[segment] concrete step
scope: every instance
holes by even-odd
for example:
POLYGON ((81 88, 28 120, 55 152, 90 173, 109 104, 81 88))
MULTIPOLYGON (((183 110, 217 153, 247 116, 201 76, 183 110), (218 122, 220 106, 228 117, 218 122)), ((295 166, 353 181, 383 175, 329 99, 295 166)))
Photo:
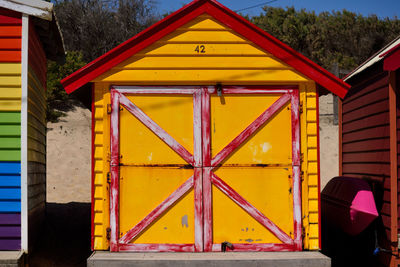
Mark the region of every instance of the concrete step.
POLYGON ((134 266, 145 267, 155 266, 170 267, 184 267, 188 266, 195 267, 206 267, 210 266, 215 267, 235 267, 239 266, 254 267, 295 267, 331 267, 331 262, 330 258, 318 252, 237 252, 215 253, 119 253, 114 253, 103 251, 96 251, 87 259, 87 267, 95 267, 134 266))
POLYGON ((20 251, 0 251, 0 267, 20 267, 24 266, 24 253, 20 251))

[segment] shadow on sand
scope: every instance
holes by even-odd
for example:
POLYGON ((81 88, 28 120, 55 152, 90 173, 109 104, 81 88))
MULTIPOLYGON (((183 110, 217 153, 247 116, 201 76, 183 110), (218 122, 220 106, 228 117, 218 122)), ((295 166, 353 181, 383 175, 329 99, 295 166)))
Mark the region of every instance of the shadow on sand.
POLYGON ((90 203, 82 203, 73 202, 64 204, 52 203, 47 203, 46 210, 46 219, 41 233, 33 250, 28 259, 29 266, 34 267, 45 267, 56 266, 60 267, 81 266, 86 266, 86 259, 91 255, 90 242, 90 235, 91 209, 90 203))

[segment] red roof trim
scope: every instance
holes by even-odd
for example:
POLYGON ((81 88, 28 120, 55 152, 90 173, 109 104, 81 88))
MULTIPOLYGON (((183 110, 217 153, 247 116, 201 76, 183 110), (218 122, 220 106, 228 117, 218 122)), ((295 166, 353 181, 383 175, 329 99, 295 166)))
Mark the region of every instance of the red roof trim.
POLYGON ((379 56, 380 58, 384 57, 389 56, 393 53, 400 48, 400 43, 398 44, 389 50, 384 53, 383 53, 380 55, 379 56))
POLYGON ((113 67, 165 36, 202 14, 206 13, 212 16, 220 22, 224 24, 265 50, 303 74, 340 97, 344 97, 351 85, 349 85, 280 41, 216 1, 214 0, 195 0, 144 31, 118 46, 61 81, 67 93, 70 93, 99 76, 113 67))

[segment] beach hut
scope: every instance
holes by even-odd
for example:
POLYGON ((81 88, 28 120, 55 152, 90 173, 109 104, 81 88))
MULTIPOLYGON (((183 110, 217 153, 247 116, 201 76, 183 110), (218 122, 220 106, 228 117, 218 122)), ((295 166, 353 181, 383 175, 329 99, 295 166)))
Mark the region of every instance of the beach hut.
POLYGON ((343 98, 347 94, 348 85, 278 40, 214 0, 195 0, 61 81, 66 91, 92 98, 92 245, 94 250, 176 252, 243 251, 287 251, 316 250, 320 249, 318 118, 318 100, 319 88, 324 88, 343 98))
POLYGON ((397 121, 400 111, 398 92, 400 77, 398 70, 400 66, 400 38, 397 38, 349 74, 344 80, 353 86, 344 100, 340 102, 339 109, 339 170, 341 175, 365 179, 373 185, 375 199, 381 219, 381 228, 377 229, 378 237, 378 246, 382 248, 380 255, 381 261, 387 266, 397 266, 399 262, 398 257, 399 233, 398 210, 399 206, 398 199, 398 142, 399 138, 397 121))
POLYGON ((47 59, 56 60, 63 57, 63 47, 61 37, 52 10, 54 5, 45 1, 33 0, 0 0, 0 7, 0 250, 11 250, 27 252, 32 245, 39 226, 43 219, 46 197, 46 63, 47 59))

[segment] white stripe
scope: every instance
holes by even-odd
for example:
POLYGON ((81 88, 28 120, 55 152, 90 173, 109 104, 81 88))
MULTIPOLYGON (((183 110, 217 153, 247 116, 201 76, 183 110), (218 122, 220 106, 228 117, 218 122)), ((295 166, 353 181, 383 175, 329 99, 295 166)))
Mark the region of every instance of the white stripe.
POLYGON ((27 182, 28 170, 27 131, 28 95, 28 46, 29 24, 29 16, 23 13, 22 18, 22 33, 21 56, 21 117, 21 249, 26 253, 28 253, 28 186, 27 182))

